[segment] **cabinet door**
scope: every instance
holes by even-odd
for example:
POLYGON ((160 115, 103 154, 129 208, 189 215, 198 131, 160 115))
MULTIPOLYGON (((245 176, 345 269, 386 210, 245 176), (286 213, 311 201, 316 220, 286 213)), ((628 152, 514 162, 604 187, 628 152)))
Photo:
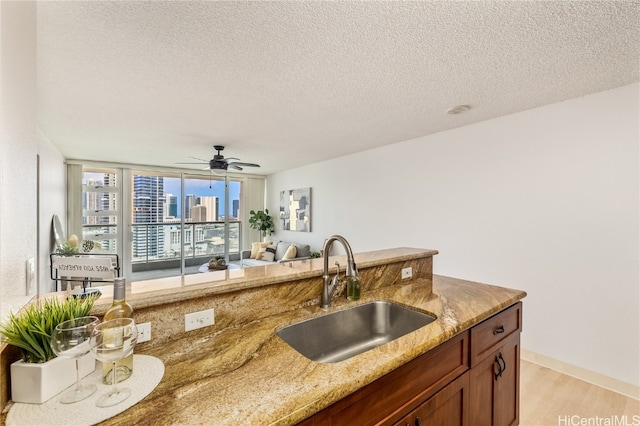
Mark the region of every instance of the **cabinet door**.
POLYGON ((459 377, 426 401, 402 419, 395 424, 398 426, 465 426, 469 424, 468 418, 469 384, 469 377, 468 372, 459 377))
POLYGON ((491 354, 478 363, 469 373, 470 387, 470 414, 475 426, 502 426, 517 425, 519 421, 519 379, 520 337, 518 333, 504 341, 504 345, 497 349, 491 354))

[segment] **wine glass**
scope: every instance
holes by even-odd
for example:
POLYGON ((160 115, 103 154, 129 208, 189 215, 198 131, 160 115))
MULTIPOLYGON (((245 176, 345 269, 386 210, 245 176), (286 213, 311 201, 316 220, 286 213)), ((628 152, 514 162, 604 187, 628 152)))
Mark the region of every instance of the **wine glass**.
POLYGON ((96 392, 97 388, 95 384, 88 384, 83 385, 80 383, 79 358, 89 353, 90 349, 89 340, 94 329, 99 323, 99 319, 94 316, 85 316, 65 321, 57 325, 52 333, 50 345, 53 351, 57 356, 75 359, 76 365, 76 373, 77 379, 75 388, 67 391, 61 397, 60 402, 65 403, 72 403, 80 401, 88 397, 96 392))
POLYGON ((112 362, 112 383, 111 390, 99 398, 95 404, 99 407, 108 407, 119 403, 125 400, 130 396, 131 392, 130 388, 118 388, 116 381, 116 362, 132 353, 137 341, 137 328, 133 318, 119 318, 100 323, 93 330, 90 341, 91 350, 96 358, 103 362, 112 362))

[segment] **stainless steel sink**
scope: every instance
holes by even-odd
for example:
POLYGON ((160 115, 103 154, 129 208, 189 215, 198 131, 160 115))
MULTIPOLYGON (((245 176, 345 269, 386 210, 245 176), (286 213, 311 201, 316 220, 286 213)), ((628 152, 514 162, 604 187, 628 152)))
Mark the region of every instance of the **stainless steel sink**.
POLYGON ((305 357, 317 362, 332 363, 344 360, 396 339, 420 328, 434 321, 436 317, 387 301, 374 301, 335 312, 291 325, 278 330, 276 334, 305 357))

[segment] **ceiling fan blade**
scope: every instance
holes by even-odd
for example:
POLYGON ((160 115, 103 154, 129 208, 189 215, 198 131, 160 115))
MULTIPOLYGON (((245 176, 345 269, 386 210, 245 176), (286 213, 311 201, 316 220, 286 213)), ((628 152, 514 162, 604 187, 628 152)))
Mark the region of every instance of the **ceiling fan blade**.
POLYGON ((237 165, 247 167, 260 167, 260 165, 254 163, 236 162, 232 162, 234 163, 229 163, 230 167, 232 165, 237 165))
POLYGON ((189 158, 201 161, 206 163, 207 162, 209 161, 207 160, 206 160, 199 158, 191 156, 189 156, 189 158))
POLYGON ((238 166, 239 165, 236 165, 240 163, 230 163, 229 162, 228 167, 238 170, 243 170, 243 168, 238 166))
POLYGON ((239 160, 239 158, 233 157, 227 157, 229 158, 225 158, 225 161, 230 162, 228 161, 235 160, 239 160))
POLYGON ((205 162, 177 162, 173 164, 195 164, 199 165, 203 164, 207 164, 209 162, 203 161, 205 162))

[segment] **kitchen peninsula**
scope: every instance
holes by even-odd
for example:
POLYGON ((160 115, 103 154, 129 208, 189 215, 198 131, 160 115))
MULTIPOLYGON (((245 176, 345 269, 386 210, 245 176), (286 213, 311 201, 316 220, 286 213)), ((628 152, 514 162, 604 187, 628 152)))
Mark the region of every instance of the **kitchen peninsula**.
MULTIPOLYGON (((521 313, 518 302, 527 295, 523 291, 432 275, 433 250, 397 248, 354 255, 362 280, 362 299, 356 302, 347 301, 344 297, 335 297, 331 308, 323 311, 318 304, 322 282, 322 259, 202 274, 210 281, 196 283, 194 278, 184 277, 175 282, 159 283, 165 288, 142 291, 144 285, 132 284, 128 298, 136 310, 136 322, 152 322, 152 341, 137 346, 136 353, 157 356, 165 365, 165 375, 156 389, 138 404, 102 424, 109 425, 141 423, 154 424, 296 424, 329 407, 406 364, 456 338, 469 349, 469 329, 509 307, 517 307, 517 323, 503 336, 519 336, 521 313), (387 300, 435 315, 437 319, 432 323, 393 341, 341 362, 328 364, 312 362, 275 335, 275 331, 284 326, 372 300, 387 300), (184 333, 184 314, 210 308, 215 310, 215 325, 184 333), (412 267, 412 278, 401 280, 401 269, 412 267)), ((101 316, 110 302, 106 294, 93 309, 101 316)), ((344 255, 329 259, 344 264, 344 255)))

